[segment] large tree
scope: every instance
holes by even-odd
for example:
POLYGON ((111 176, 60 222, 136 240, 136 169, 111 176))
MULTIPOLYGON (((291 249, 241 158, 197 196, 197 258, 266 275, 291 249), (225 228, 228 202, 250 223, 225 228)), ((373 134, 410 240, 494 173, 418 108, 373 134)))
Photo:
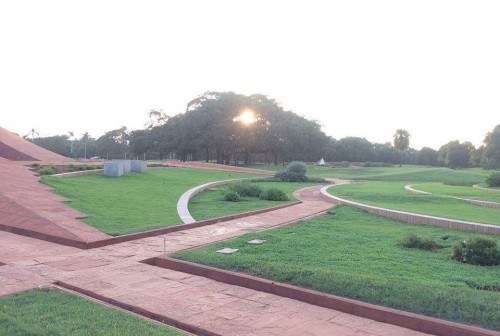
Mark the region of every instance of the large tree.
POLYGON ((485 168, 491 168, 500 169, 500 123, 490 132, 486 136, 483 142, 484 142, 485 146, 484 150, 485 168))
POLYGON ((442 146, 439 150, 439 160, 443 163, 448 167, 453 168, 464 168, 470 165, 471 154, 476 148, 469 142, 465 142, 461 143, 457 140, 448 143, 442 146))
POLYGON ((417 164, 427 166, 437 166, 439 163, 438 159, 439 153, 435 150, 431 148, 427 147, 424 147, 418 152, 417 157, 417 164))

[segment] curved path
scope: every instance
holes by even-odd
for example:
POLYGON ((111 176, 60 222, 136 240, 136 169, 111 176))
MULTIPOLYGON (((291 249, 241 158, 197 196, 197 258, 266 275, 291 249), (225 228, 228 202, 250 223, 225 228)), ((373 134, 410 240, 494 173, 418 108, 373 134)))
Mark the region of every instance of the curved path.
POLYGON ((481 189, 485 190, 492 191, 500 192, 500 189, 489 188, 481 187, 478 185, 473 185, 474 188, 481 189))
MULTIPOLYGON (((467 203, 468 203, 480 206, 496 208, 500 208, 500 203, 496 202, 486 201, 479 200, 453 196, 443 195, 438 195, 440 196, 447 197, 463 201, 467 203)), ((414 193, 426 195, 432 195, 432 193, 427 192, 416 189, 413 188, 412 185, 407 185, 403 188, 407 191, 414 193)))
POLYGON ((196 222, 190 213, 188 208, 189 202, 193 197, 202 192, 210 188, 227 184, 234 182, 240 182, 246 179, 230 179, 226 180, 211 182, 201 185, 192 188, 182 194, 178 201, 177 206, 177 212, 180 218, 184 224, 188 224, 196 222))
POLYGON ((305 203, 287 209, 199 228, 86 251, 79 250, 0 231, 0 254, 7 265, 0 267, 0 281, 5 284, 0 289, 0 294, 6 294, 58 281, 101 296, 210 331, 222 335, 346 335, 381 336, 387 333, 405 335, 424 335, 417 332, 270 294, 218 282, 201 277, 143 264, 142 260, 161 255, 165 245, 167 254, 182 249, 204 245, 295 221, 300 218, 321 213, 332 206, 318 198, 319 187, 302 189, 300 196, 305 203))
MULTIPOLYGON (((0 231, 0 263, 6 264, 0 267, 0 296, 57 282, 62 282, 106 299, 111 299, 120 304, 133 306, 146 312, 192 325, 218 335, 347 335, 380 336, 389 334, 396 335, 424 335, 417 332, 274 295, 218 282, 201 277, 144 264, 143 260, 180 250, 204 245, 281 225, 292 223, 302 218, 320 214, 330 208, 331 204, 319 199, 319 187, 310 187, 297 192, 303 203, 275 211, 155 237, 146 238, 90 250, 82 250, 36 239, 0 231)), ((12 183, 8 189, 4 184, 4 192, 15 193, 16 185, 12 183)), ((29 179, 31 188, 40 184, 34 179, 29 179)), ((39 190, 35 188, 32 195, 36 197, 40 191, 45 196, 45 190, 39 190)))
MULTIPOLYGON (((464 221, 447 218, 426 215, 390 209, 370 205, 363 203, 352 201, 330 194, 327 190, 330 186, 326 186, 321 189, 321 197, 325 200, 337 205, 342 204, 351 206, 365 210, 373 214, 414 224, 431 225, 453 229, 475 231, 490 234, 500 235, 500 226, 473 222, 464 221)), ((340 185, 342 180, 337 180, 340 185)), ((345 180, 343 184, 348 183, 349 182, 345 180)))

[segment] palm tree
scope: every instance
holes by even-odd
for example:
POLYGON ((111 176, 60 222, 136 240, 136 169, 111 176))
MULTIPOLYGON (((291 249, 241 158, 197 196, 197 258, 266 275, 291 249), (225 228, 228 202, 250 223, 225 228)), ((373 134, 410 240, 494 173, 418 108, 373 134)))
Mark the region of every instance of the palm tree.
MULTIPOLYGON (((409 148, 410 140, 410 135, 408 131, 402 129, 398 129, 393 136, 393 143, 395 148, 401 153, 409 148)), ((400 154, 400 160, 399 167, 401 167, 401 163, 402 159, 400 154)))

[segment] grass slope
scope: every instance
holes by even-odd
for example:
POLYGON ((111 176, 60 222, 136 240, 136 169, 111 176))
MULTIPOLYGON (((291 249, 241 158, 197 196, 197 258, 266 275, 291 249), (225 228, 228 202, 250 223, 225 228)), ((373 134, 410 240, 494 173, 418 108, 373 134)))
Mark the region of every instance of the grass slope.
POLYGON ((489 224, 500 225, 500 209, 483 207, 463 202, 463 201, 437 195, 421 195, 408 192, 404 190, 404 186, 411 182, 367 182, 329 187, 328 192, 342 198, 385 208, 455 219, 489 224))
POLYGON ((256 210, 268 208, 298 201, 293 196, 293 191, 315 185, 315 183, 300 183, 278 182, 258 182, 258 185, 265 189, 273 187, 281 189, 287 193, 290 199, 289 201, 268 201, 255 198, 243 197, 241 202, 228 202, 223 200, 223 193, 228 187, 220 187, 216 190, 207 190, 195 196, 189 203, 189 210, 192 216, 197 220, 201 220, 241 213, 256 210))
MULTIPOLYGON (((463 264, 450 260, 451 246, 457 242, 475 234, 467 232, 434 227, 412 225, 369 214, 358 209, 342 206, 334 209, 336 215, 305 221, 296 226, 280 228, 258 233, 251 233, 238 238, 195 250, 188 250, 175 253, 174 257, 215 267, 242 272, 350 298, 449 320, 500 330, 500 292, 474 289, 490 287, 500 288, 500 266, 486 267, 463 264), (397 241, 410 233, 415 233, 423 237, 433 239, 446 247, 438 251, 432 252, 400 247, 397 241), (223 247, 239 248, 239 252, 229 255, 224 255, 214 252, 223 247), (268 240, 263 245, 251 245, 246 242, 256 238, 268 240), (446 241, 441 238, 446 235, 450 236, 446 241)), ((499 243, 500 237, 494 237, 499 243)))
POLYGON ((166 227, 182 223, 177 214, 176 207, 179 197, 187 190, 198 185, 213 181, 238 178, 253 177, 257 175, 186 168, 165 168, 167 169, 150 170, 142 174, 131 173, 119 178, 112 178, 101 175, 93 175, 67 178, 43 177, 41 181, 55 188, 54 192, 71 200, 68 205, 88 215, 82 221, 102 231, 112 235, 120 235, 166 227))
POLYGON ((0 335, 19 336, 52 336, 57 335, 86 336, 90 335, 97 336, 128 336, 142 335, 159 336, 179 336, 184 334, 172 329, 144 320, 139 317, 108 307, 99 304, 68 293, 54 290, 46 291, 35 290, 8 296, 0 297, 0 335))
POLYGON ((460 186, 453 186, 445 185, 441 183, 427 183, 425 184, 414 184, 411 186, 415 189, 431 193, 431 194, 442 195, 465 198, 487 201, 496 202, 500 202, 500 192, 493 190, 486 190, 477 188, 460 186))
MULTIPOLYGON (((373 167, 359 167, 337 168, 321 166, 314 166, 308 165, 308 171, 307 175, 313 177, 334 177, 342 179, 365 180, 390 181, 432 182, 441 182, 454 185, 471 185, 483 182, 489 173, 479 168, 461 169, 452 169, 441 167, 407 166, 399 167, 385 167, 381 168, 373 167)), ((263 165, 254 165, 249 167, 276 171, 283 170, 283 166, 263 165)))

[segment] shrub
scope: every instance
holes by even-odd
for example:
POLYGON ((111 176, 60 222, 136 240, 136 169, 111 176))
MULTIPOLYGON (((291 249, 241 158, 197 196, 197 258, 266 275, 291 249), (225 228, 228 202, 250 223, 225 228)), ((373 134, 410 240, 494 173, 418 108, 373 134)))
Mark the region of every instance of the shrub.
POLYGON ((239 194, 233 191, 229 191, 224 194, 224 200, 226 201, 235 202, 239 202, 241 200, 239 194))
POLYGON ((382 162, 376 162, 368 161, 363 164, 364 167, 394 167, 394 165, 390 163, 382 162))
POLYGON ((260 197, 261 194, 263 190, 263 188, 255 183, 245 182, 241 183, 236 183, 229 186, 229 190, 234 192, 238 194, 239 196, 244 197, 260 197))
POLYGON ((281 181, 286 182, 304 182, 308 181, 306 174, 307 170, 307 166, 301 162, 291 162, 286 169, 286 170, 276 173, 275 177, 281 181))
POLYGON ((68 170, 72 172, 77 171, 82 171, 98 169, 102 169, 103 166, 101 165, 77 165, 71 164, 68 166, 68 170))
POLYGON ((484 266, 500 265, 500 250, 497 246, 497 243, 493 239, 480 237, 473 237, 468 240, 464 240, 456 244, 453 249, 452 259, 465 263, 484 266))
POLYGON ((332 165, 333 168, 346 168, 350 167, 350 165, 348 161, 344 161, 340 162, 334 163, 332 165))
POLYGON ((260 196, 261 199, 271 201, 288 201, 289 199, 288 195, 282 190, 277 188, 270 188, 263 191, 260 196))
POLYGON ((489 187, 500 187, 500 172, 493 172, 487 177, 486 182, 489 187))
POLYGON ((422 238, 413 233, 408 235, 399 241, 399 245, 409 248, 414 248, 431 251, 434 250, 438 249, 442 247, 433 240, 431 239, 422 238))
POLYGON ((39 168, 37 171, 38 174, 43 175, 52 175, 57 173, 57 169, 56 167, 52 165, 47 165, 49 166, 44 166, 39 168))

